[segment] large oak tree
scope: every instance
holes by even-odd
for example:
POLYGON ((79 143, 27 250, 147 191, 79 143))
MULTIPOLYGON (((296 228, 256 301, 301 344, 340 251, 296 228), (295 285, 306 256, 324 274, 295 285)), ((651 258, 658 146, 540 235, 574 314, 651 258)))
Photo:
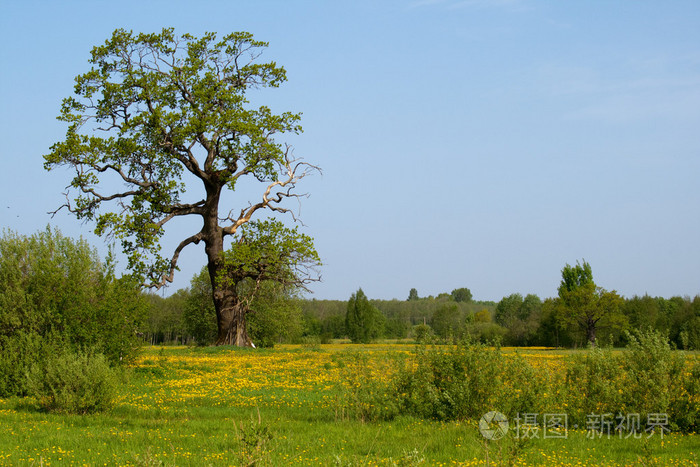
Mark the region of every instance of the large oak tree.
MULTIPOLYGON (((274 63, 256 63, 266 43, 255 40, 250 33, 232 33, 220 39, 213 32, 197 38, 187 34, 178 37, 171 28, 155 34, 137 34, 119 29, 102 45, 91 50, 91 70, 76 77, 75 93, 63 102, 59 119, 70 124, 64 140, 53 145, 44 162, 47 169, 66 165, 76 170, 63 206, 83 220, 95 222, 95 233, 120 241, 131 271, 143 279, 145 285, 159 287, 172 282, 181 251, 189 245, 204 243, 218 325, 218 344, 252 345, 245 326, 246 305, 226 280, 225 238, 232 236, 260 211, 291 212, 282 204, 285 200, 302 196, 294 191, 299 181, 318 168, 293 157, 290 147, 274 140, 277 135, 300 133, 299 114, 287 112, 275 114, 267 106, 252 106, 245 95, 252 89, 278 86, 286 80, 285 70, 274 63), (201 228, 186 235, 168 255, 161 254, 161 239, 170 221, 185 216, 201 218, 201 228), (260 183, 259 199, 242 203, 234 209, 222 206, 222 194, 238 187, 244 178, 260 183), (70 187, 78 193, 72 198, 70 187)), ((313 278, 302 262, 293 268, 297 276, 283 280, 303 283, 313 278)), ((251 276, 260 276, 259 271, 249 272, 251 276)))

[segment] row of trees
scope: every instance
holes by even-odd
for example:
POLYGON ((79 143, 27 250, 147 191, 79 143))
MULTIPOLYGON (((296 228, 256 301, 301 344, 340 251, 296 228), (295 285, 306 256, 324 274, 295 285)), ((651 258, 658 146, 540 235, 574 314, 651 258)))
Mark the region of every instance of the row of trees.
MULTIPOLYGON (((515 293, 505 297, 497 303, 471 300, 471 292, 466 288, 421 298, 413 288, 408 300, 370 300, 361 288, 346 301, 332 300, 303 300, 269 289, 265 299, 256 301, 250 316, 251 332, 257 345, 271 345, 277 342, 298 342, 305 337, 314 336, 324 341, 332 339, 350 339, 355 342, 368 342, 381 338, 431 340, 448 342, 467 336, 483 342, 498 340, 507 345, 532 346, 580 347, 596 341, 611 342, 616 345, 626 345, 626 331, 653 329, 665 333, 678 348, 700 349, 700 298, 676 297, 668 299, 646 295, 623 298, 614 291, 608 291, 594 284, 591 264, 584 263, 564 266, 557 297, 542 300, 536 295, 515 293)), ((193 279, 191 287, 166 298, 151 296, 153 305, 146 333, 147 341, 154 343, 171 342, 211 344, 214 331, 213 317, 205 271, 193 279), (208 326, 208 334, 197 331, 208 326)))
POLYGON ((523 346, 531 345, 576 347, 595 343, 601 340, 618 345, 626 345, 626 331, 646 331, 650 329, 664 332, 678 348, 700 349, 700 297, 675 297, 667 299, 645 295, 625 299, 615 291, 609 291, 595 284, 590 264, 584 261, 573 266, 567 264, 563 269, 557 297, 542 300, 536 295, 511 294, 497 303, 471 301, 471 291, 460 289, 433 297, 419 298, 416 289, 411 289, 407 302, 367 300, 361 289, 351 297, 349 303, 330 301, 304 301, 304 311, 322 335, 335 338, 348 337, 354 341, 365 342, 368 337, 435 339, 446 342, 467 336, 484 342, 496 339, 508 345, 523 346), (355 329, 362 320, 355 318, 358 309, 365 310, 366 316, 380 316, 366 321, 372 324, 362 333, 355 329), (465 302, 458 297, 469 297, 465 302), (367 303, 360 307, 358 301, 367 303))
MULTIPOLYGON (((269 346, 283 342, 299 342, 307 336, 324 340, 348 338, 356 342, 368 342, 382 338, 401 339, 410 338, 448 341, 467 336, 483 341, 498 339, 509 345, 582 346, 595 339, 625 344, 625 331, 654 329, 666 333, 678 348, 700 348, 700 298, 674 297, 669 299, 640 296, 625 299, 594 284, 591 266, 585 262, 564 268, 557 297, 542 300, 536 295, 511 294, 497 303, 473 301, 467 288, 422 298, 414 290, 407 300, 372 300, 360 289, 347 301, 299 299, 295 294, 298 290, 273 280, 238 282, 239 295, 247 297, 247 325, 251 341, 257 346, 269 346)), ((148 344, 215 344, 218 337, 217 314, 213 303, 211 282, 206 268, 192 278, 190 286, 167 297, 143 292, 132 276, 116 277, 111 256, 102 261, 86 242, 63 237, 59 232, 47 229, 28 238, 7 231, 0 241, 0 343, 4 358, 0 363, 5 376, 6 393, 20 381, 22 373, 43 348, 54 346, 104 353, 111 362, 129 361, 142 341, 148 344)), ((277 224, 274 236, 299 249, 303 238, 277 224)), ((246 257, 237 267, 254 264, 261 247, 238 250, 246 257)), ((258 240, 273 246, 271 239, 251 232, 248 237, 252 246, 258 240)), ((269 232, 271 228, 253 224, 260 226, 256 232, 269 232)), ((267 252, 265 261, 272 263, 273 254, 267 252)))

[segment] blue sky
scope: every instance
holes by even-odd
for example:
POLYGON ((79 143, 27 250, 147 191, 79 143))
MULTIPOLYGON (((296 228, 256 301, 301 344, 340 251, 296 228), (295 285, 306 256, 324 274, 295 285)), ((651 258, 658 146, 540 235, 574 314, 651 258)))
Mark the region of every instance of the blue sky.
MULTIPOLYGON (((323 282, 313 285, 314 297, 345 300, 360 286, 370 298, 405 299, 414 286, 422 297, 468 286, 477 300, 496 300, 515 292, 555 296, 563 265, 585 258, 591 264, 597 284, 625 295, 699 295, 700 289, 700 1, 627 1, 433 0, 326 2, 258 1, 1 1, 0 25, 0 155, 4 168, 0 173, 0 225, 29 235, 50 223, 69 236, 83 235, 104 254, 105 243, 91 234, 91 229, 63 212, 52 219, 46 212, 60 206, 69 171, 44 172, 42 155, 65 134, 65 125, 56 120, 61 100, 71 94, 75 76, 88 70, 88 52, 119 28, 149 33, 170 25, 180 33, 249 31, 271 44, 262 57, 286 66, 289 80, 283 87, 250 96, 278 111, 301 111, 304 134, 287 140, 294 145, 296 155, 322 167, 324 175, 306 179, 303 188, 312 195, 301 203, 301 217, 324 261, 323 282)), ((181 271, 170 291, 184 286, 204 264, 204 249, 192 245, 181 257, 181 271)), ((168 248, 197 229, 197 225, 178 223, 163 244, 168 248)))

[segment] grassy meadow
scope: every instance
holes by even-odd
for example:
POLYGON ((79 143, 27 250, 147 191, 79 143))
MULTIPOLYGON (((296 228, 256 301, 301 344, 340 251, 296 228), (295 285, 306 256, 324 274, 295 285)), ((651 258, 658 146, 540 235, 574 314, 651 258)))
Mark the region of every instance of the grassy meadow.
MULTIPOLYGON (((546 438, 542 436, 517 440, 511 436, 489 441, 481 435, 477 421, 435 421, 400 414, 387 421, 363 421, 347 414, 347 386, 361 383, 347 376, 357 369, 361 377, 381 381, 412 357, 413 345, 365 345, 333 344, 299 346, 284 345, 271 349, 194 348, 180 347, 146 348, 134 366, 127 370, 118 400, 109 412, 87 415, 65 415, 40 412, 29 398, 0 399, 0 465, 173 465, 177 466, 236 465, 461 465, 652 466, 697 466, 700 458, 700 435, 694 433, 632 436, 591 436, 586 427, 569 427, 565 438, 546 438), (362 361, 363 368, 352 367, 362 361)), ((532 365, 553 375, 553 389, 566 391, 561 374, 565 358, 573 352, 531 348, 516 351, 532 365)), ((551 397, 557 413, 567 413, 567 398, 542 393, 541 398, 551 397)), ((507 355, 517 353, 512 349, 502 349, 507 355)))

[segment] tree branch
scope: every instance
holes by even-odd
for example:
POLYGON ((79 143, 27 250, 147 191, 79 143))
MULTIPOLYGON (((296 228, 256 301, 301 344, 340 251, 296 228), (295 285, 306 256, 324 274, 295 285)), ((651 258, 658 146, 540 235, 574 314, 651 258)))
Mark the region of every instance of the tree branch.
POLYGON ((163 275, 158 283, 142 284, 145 288, 154 288, 159 289, 168 283, 172 283, 174 279, 174 275, 177 268, 177 263, 180 254, 183 249, 191 243, 198 244, 203 238, 202 232, 200 232, 187 238, 180 243, 175 250, 170 262, 169 272, 163 275))

